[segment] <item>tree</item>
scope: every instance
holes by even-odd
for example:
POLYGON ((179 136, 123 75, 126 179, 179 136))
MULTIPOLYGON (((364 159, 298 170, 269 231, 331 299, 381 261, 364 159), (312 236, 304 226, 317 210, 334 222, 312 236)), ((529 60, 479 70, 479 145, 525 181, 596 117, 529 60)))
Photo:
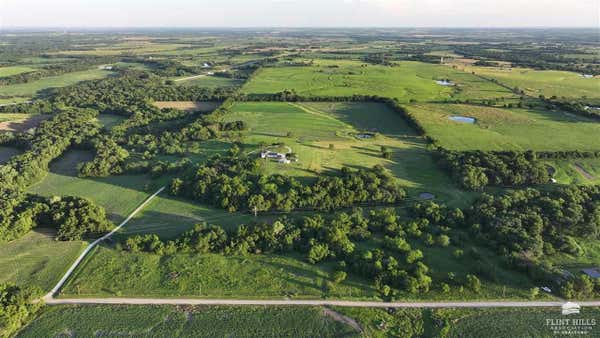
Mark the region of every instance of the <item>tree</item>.
POLYGON ((338 284, 345 280, 347 276, 347 274, 345 271, 337 270, 332 274, 332 278, 335 284, 338 284))
POLYGON ((481 289, 481 283, 479 279, 475 275, 467 274, 466 279, 466 286, 474 292, 476 293, 480 293, 481 289))
POLYGON ((308 261, 313 264, 315 264, 321 261, 326 258, 329 254, 329 249, 327 245, 328 244, 324 244, 318 243, 313 239, 312 241, 311 239, 311 246, 308 255, 308 261))

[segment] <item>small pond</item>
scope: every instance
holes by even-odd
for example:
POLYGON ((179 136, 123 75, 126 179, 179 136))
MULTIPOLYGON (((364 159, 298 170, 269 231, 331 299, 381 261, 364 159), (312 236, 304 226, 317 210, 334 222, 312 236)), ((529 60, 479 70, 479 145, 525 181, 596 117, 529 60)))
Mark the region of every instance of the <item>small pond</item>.
POLYGON ((450 116, 449 119, 453 121, 463 123, 474 124, 476 121, 476 119, 471 117, 459 116, 450 116))
POLYGON ((358 133, 360 134, 356 134, 355 136, 360 139, 369 139, 374 137, 374 134, 368 133, 358 133))
POLYGON ((419 198, 423 200, 430 200, 435 198, 435 195, 431 193, 427 192, 423 192, 419 194, 419 198))

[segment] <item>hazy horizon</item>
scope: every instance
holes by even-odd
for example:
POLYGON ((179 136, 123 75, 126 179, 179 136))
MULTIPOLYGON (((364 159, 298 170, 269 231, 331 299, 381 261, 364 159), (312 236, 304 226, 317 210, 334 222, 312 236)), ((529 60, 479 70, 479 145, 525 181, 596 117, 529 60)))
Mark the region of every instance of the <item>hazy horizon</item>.
POLYGON ((251 1, 235 0, 208 1, 178 0, 165 1, 151 0, 131 0, 126 2, 114 0, 92 0, 86 1, 60 0, 53 1, 35 0, 3 0, 0 4, 0 29, 21 28, 83 28, 92 29, 117 28, 319 28, 600 28, 600 0, 578 0, 576 5, 570 0, 508 0, 483 2, 478 0, 258 0, 251 1))

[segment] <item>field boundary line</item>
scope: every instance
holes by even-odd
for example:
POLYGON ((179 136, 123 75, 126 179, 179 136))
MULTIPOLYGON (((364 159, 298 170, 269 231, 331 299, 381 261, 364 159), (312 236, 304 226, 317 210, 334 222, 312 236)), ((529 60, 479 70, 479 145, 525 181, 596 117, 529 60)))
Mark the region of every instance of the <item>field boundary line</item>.
MULTIPOLYGON (((87 304, 142 305, 246 305, 283 306, 287 305, 302 306, 328 306, 351 307, 396 308, 508 308, 523 307, 527 308, 536 307, 561 307, 565 302, 557 301, 476 301, 470 302, 466 301, 432 302, 399 302, 365 301, 323 300, 276 300, 268 299, 264 300, 240 299, 197 299, 193 298, 189 299, 183 298, 109 298, 52 298, 47 301, 47 304, 55 305, 64 304, 87 304)), ((600 306, 600 300, 596 301, 576 301, 577 304, 583 307, 596 307, 600 306)))
POLYGON ((134 211, 129 214, 127 218, 123 221, 116 227, 108 233, 97 239, 87 246, 82 253, 81 253, 63 276, 50 292, 46 294, 43 298, 44 301, 48 303, 52 300, 54 295, 61 289, 64 284, 73 273, 78 266, 92 249, 101 242, 110 237, 124 226, 140 211, 153 199, 164 190, 167 186, 163 186, 157 191, 153 194, 144 200, 134 211))

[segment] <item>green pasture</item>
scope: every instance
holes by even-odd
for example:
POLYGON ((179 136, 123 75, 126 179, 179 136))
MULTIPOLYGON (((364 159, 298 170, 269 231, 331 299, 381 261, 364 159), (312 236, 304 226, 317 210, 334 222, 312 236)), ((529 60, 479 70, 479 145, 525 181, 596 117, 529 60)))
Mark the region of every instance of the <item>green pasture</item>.
POLYGON ((506 109, 469 105, 443 104, 421 104, 407 106, 408 110, 417 118, 424 127, 428 135, 438 140, 443 147, 454 150, 508 150, 561 151, 578 150, 583 151, 600 150, 600 124, 592 120, 570 114, 557 111, 552 111, 525 109, 506 109), (474 124, 458 122, 450 120, 451 116, 471 117, 477 119, 474 124))
POLYGON ((497 85, 467 73, 444 66, 418 62, 400 62, 394 67, 375 65, 369 65, 355 61, 339 60, 332 61, 318 60, 313 66, 295 67, 270 67, 259 70, 243 88, 244 93, 263 94, 280 92, 286 89, 294 89, 299 95, 312 96, 334 96, 373 95, 396 98, 402 102, 408 102, 409 100, 424 101, 441 100, 453 98, 468 99, 480 99, 506 97, 514 97, 510 91, 497 85), (449 79, 454 82, 457 86, 443 86, 436 83, 436 80, 449 79))
POLYGON ((59 195, 57 196, 70 195, 88 198, 105 208, 109 218, 115 222, 120 222, 152 193, 160 187, 157 183, 142 175, 129 175, 113 176, 105 178, 77 178, 77 165, 92 159, 92 154, 85 151, 72 150, 50 164, 50 171, 44 179, 30 187, 28 191, 46 196, 59 195))
POLYGON ((0 67, 0 77, 6 77, 23 73, 35 71, 37 69, 26 66, 10 66, 6 67, 0 67))
POLYGON ((33 285, 39 287, 48 292, 62 276, 78 255, 86 246, 88 242, 80 241, 55 241, 54 236, 55 230, 39 228, 16 240, 1 244, 0 257, 0 283, 7 282, 15 283, 19 285, 33 285))
POLYGON ((39 91, 50 88, 61 87, 72 85, 78 82, 89 80, 99 79, 110 75, 113 72, 97 69, 68 73, 56 76, 47 77, 42 79, 26 83, 4 86, 0 86, 0 96, 11 96, 28 97, 35 96, 39 91))
POLYGON ((593 158, 591 159, 565 160, 552 160, 546 161, 549 165, 555 169, 554 177, 558 183, 565 184, 600 184, 600 159, 593 158))
POLYGON ((265 159, 264 166, 267 173, 280 173, 297 177, 301 179, 309 179, 347 166, 355 168, 369 168, 379 164, 389 168, 407 189, 413 198, 421 192, 432 192, 445 201, 467 204, 473 194, 460 191, 443 172, 438 169, 430 152, 426 149, 425 140, 417 135, 406 123, 402 117, 384 105, 373 103, 292 103, 257 102, 253 103, 236 103, 232 108, 232 112, 225 117, 227 121, 241 120, 247 123, 249 129, 243 132, 240 140, 245 146, 244 151, 252 156, 259 156, 261 146, 282 142, 298 155, 299 160, 290 164, 282 164, 265 159), (386 147, 393 153, 390 159, 384 159, 381 153, 381 145, 386 147), (368 139, 361 139, 356 136, 364 132, 372 133, 375 137, 368 139))
POLYGON ((526 68, 490 67, 485 67, 467 66, 464 71, 472 72, 485 77, 497 79, 501 83, 512 88, 518 87, 520 89, 525 91, 528 95, 535 96, 543 95, 547 97, 555 96, 559 97, 576 98, 585 97, 592 98, 596 98, 600 97, 600 78, 585 78, 578 74, 573 72, 549 70, 541 71, 526 68))
POLYGON ((358 336, 358 331, 325 315, 323 308, 316 307, 250 306, 239 307, 231 306, 215 306, 211 307, 197 306, 178 307, 174 306, 153 306, 145 305, 137 306, 84 305, 80 306, 58 306, 46 307, 36 319, 19 333, 17 337, 61 336, 66 332, 75 337, 109 336, 114 337, 229 337, 351 337, 358 336))
POLYGON ((125 117, 117 115, 111 114, 104 114, 104 113, 98 115, 97 120, 100 124, 103 127, 108 130, 109 130, 116 125, 120 124, 121 122, 125 120, 125 117))

